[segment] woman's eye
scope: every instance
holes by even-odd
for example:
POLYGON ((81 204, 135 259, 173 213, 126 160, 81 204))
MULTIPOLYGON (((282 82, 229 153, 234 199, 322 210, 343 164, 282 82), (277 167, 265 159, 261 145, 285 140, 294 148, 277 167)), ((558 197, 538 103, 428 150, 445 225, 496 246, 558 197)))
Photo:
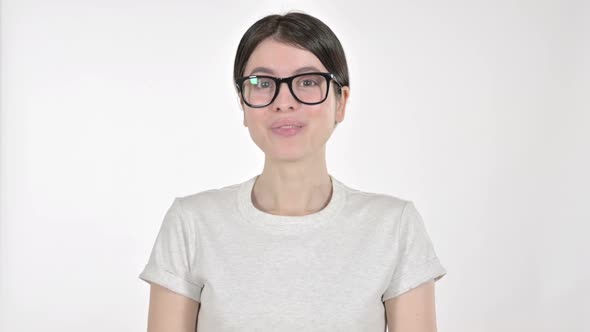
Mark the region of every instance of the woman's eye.
POLYGON ((300 82, 301 86, 312 86, 316 85, 316 82, 312 80, 308 80, 310 79, 306 80, 303 80, 300 82))
POLYGON ((257 89, 268 88, 272 88, 273 84, 273 81, 268 79, 256 77, 251 77, 253 78, 249 78, 249 84, 255 88, 257 89))
POLYGON ((273 84, 273 81, 264 79, 259 79, 256 83, 256 88, 261 89, 265 89, 272 88, 273 84))

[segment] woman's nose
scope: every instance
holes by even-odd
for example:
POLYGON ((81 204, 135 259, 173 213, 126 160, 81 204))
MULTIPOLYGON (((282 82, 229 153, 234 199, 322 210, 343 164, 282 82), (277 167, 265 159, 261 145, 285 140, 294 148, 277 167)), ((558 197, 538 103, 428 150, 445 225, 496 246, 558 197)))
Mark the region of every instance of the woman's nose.
POLYGON ((291 92, 286 82, 282 82, 279 87, 279 91, 277 96, 275 100, 272 105, 272 110, 281 110, 294 109, 299 103, 294 97, 291 92))

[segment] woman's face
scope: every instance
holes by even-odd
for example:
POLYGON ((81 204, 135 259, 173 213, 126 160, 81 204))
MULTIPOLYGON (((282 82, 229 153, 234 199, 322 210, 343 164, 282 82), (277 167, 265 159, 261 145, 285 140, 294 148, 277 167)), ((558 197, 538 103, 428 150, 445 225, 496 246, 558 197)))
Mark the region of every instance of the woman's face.
MULTIPOLYGON (((281 84, 279 93, 274 101, 268 106, 261 108, 250 108, 242 102, 244 117, 244 126, 248 127, 250 135, 257 146, 265 153, 267 158, 276 160, 293 161, 308 158, 320 157, 319 153, 323 153, 325 146, 335 127, 335 121, 341 122, 344 117, 345 107, 348 96, 348 87, 343 87, 341 96, 335 93, 335 83, 331 83, 328 96, 323 103, 315 105, 308 105, 298 102, 292 95, 286 83, 281 84), (304 126, 295 135, 289 136, 280 135, 272 130, 272 124, 277 120, 287 118, 302 122, 304 126)), ((251 55, 245 67, 244 76, 253 75, 267 75, 282 78, 305 72, 328 72, 320 60, 310 51, 275 41, 269 38, 260 43, 251 55)))

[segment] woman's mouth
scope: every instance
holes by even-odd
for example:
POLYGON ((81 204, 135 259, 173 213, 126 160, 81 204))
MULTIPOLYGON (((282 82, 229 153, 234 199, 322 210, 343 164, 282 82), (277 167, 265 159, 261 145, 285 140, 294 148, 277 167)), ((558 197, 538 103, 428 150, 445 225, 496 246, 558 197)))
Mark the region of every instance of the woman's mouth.
POLYGON ((299 126, 288 125, 279 127, 275 128, 271 128, 272 132, 280 136, 287 137, 293 136, 297 134, 303 130, 303 126, 299 126))

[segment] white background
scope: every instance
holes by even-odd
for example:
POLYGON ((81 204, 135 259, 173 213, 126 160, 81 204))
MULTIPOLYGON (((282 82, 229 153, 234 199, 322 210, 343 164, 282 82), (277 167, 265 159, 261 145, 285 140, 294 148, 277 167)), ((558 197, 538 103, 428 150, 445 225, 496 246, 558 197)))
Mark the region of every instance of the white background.
POLYGON ((295 9, 314 15, 330 26, 341 40, 349 62, 352 93, 344 122, 335 131, 327 146, 328 171, 350 187, 412 199, 423 216, 438 255, 449 274, 436 284, 438 331, 590 331, 590 275, 588 235, 590 184, 590 7, 587 1, 314 1, 256 1, 86 0, 82 1, 4 0, 1 7, 1 61, 0 222, 0 331, 146 331, 149 285, 137 278, 146 263, 165 212, 175 197, 241 182, 262 171, 263 155, 248 135, 231 81, 235 50, 244 31, 263 15, 295 9))

